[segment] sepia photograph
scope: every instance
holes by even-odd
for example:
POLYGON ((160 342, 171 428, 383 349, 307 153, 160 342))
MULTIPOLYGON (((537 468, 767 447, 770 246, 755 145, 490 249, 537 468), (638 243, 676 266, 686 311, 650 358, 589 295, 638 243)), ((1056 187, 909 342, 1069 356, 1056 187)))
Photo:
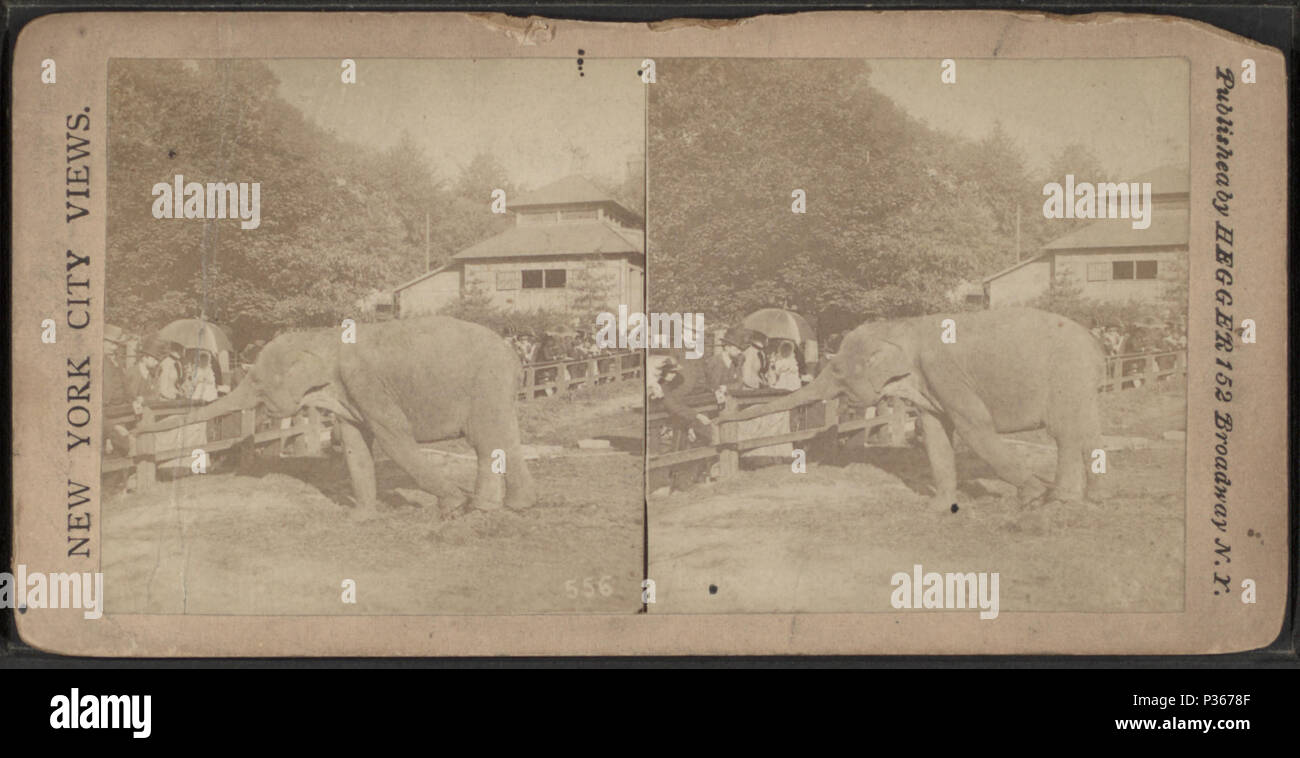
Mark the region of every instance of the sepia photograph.
POLYGON ((704 314, 704 356, 663 349, 652 356, 647 463, 650 574, 661 598, 651 612, 860 612, 977 607, 985 618, 1009 611, 1171 612, 1183 609, 1188 255, 1188 68, 1184 59, 1052 60, 785 60, 661 59, 649 102, 649 303, 653 310, 704 314))
POLYGON ((629 62, 470 60, 274 60, 112 60, 109 69, 109 158, 104 353, 103 551, 107 609, 114 613, 231 614, 636 612, 641 606, 643 355, 597 344, 596 316, 628 304, 640 311, 644 280, 644 88, 629 62))
POLYGON ((59 13, 27 23, 15 45, 12 88, 12 562, 0 568, 0 606, 24 645, 43 654, 130 657, 438 657, 1085 655, 1163 656, 1261 651, 1285 629, 1290 592, 1287 407, 1286 55, 1263 42, 1196 21, 1127 14, 908 11, 892 13, 821 12, 639 24, 480 13, 59 13))

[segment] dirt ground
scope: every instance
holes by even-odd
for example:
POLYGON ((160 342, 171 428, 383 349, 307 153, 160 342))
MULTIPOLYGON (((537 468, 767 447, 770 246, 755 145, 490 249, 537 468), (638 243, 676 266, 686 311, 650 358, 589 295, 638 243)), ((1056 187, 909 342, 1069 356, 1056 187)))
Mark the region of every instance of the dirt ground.
MULTIPOLYGON (((414 489, 413 480, 388 460, 376 460, 382 503, 379 518, 357 523, 350 519, 351 487, 342 458, 265 460, 251 470, 234 472, 229 461, 218 459, 207 474, 166 479, 147 492, 130 493, 107 482, 103 521, 105 604, 108 613, 270 614, 462 614, 588 612, 633 613, 639 611, 643 568, 642 391, 637 381, 593 388, 569 398, 543 398, 519 405, 524 442, 541 457, 528 462, 538 486, 539 504, 525 511, 496 510, 441 514, 432 498, 414 489), (609 449, 583 450, 575 443, 584 437, 609 439, 609 449), (356 582, 355 605, 341 602, 346 578, 356 582)), ((425 447, 456 483, 472 489, 475 474, 472 450, 460 440, 425 447)))
MULTIPOLYGON (((841 449, 835 461, 809 464, 806 474, 793 474, 788 461, 757 468, 745 461, 740 476, 649 499, 649 576, 656 582, 657 600, 650 613, 890 611, 891 576, 921 563, 925 572, 1000 572, 1000 611, 1178 611, 1183 601, 1185 443, 1176 432, 1185 430, 1185 384, 1104 394, 1102 406, 1108 465, 1102 500, 1067 507, 1059 503, 1027 509, 1016 503, 1014 488, 998 479, 970 450, 958 447, 959 489, 964 496, 957 513, 928 506, 930 471, 924 451, 918 447, 841 449)), ((1055 445, 1044 431, 1009 436, 1037 473, 1051 480, 1055 464, 1055 445)))

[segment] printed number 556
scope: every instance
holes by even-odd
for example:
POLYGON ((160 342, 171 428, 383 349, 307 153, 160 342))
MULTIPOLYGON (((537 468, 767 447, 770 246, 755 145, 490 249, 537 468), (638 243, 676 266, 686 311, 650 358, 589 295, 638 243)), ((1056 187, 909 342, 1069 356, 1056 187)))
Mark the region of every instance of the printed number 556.
POLYGON ((608 575, 598 577, 582 577, 580 588, 579 580, 573 579, 565 581, 565 591, 567 596, 575 599, 581 597, 593 598, 598 591, 601 596, 608 597, 613 594, 612 577, 608 575))

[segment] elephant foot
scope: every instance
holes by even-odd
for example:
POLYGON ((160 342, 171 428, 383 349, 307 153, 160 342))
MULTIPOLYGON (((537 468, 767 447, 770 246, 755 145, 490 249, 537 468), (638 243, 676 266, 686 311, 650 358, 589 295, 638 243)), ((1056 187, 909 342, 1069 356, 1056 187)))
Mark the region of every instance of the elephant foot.
POLYGON ((530 508, 536 504, 536 497, 530 493, 522 495, 520 494, 511 493, 506 496, 504 504, 508 508, 514 510, 521 510, 530 508))
POLYGON ((1068 490, 1054 489, 1051 496, 1052 501, 1058 501, 1065 504, 1077 505, 1085 501, 1083 492, 1079 490, 1068 490))
POLYGON ((469 501, 471 509, 477 510, 490 511, 502 509, 503 502, 483 498, 475 497, 469 501))
POLYGON ((348 509, 348 519, 354 523, 363 523, 373 521, 379 518, 379 513, 376 504, 372 503, 367 505, 358 504, 348 509))
POLYGON ((463 493, 456 492, 438 495, 438 508, 444 514, 449 514, 461 510, 469 500, 463 493))
POLYGON ((930 509, 952 513, 956 513, 960 510, 958 498, 955 494, 939 494, 930 497, 929 502, 930 509))
POLYGON ((1018 499, 1020 504, 1024 506, 1041 505, 1049 498, 1050 489, 1036 477, 1031 476, 1027 481, 1018 488, 1018 499))

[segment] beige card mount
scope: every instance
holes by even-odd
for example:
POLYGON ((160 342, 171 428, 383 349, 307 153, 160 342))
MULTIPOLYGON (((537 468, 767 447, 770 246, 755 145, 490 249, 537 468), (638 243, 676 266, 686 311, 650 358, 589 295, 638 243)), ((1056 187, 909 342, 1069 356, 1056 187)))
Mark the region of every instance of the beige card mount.
POLYGON ((13 70, 13 565, 0 584, 24 642, 52 653, 106 656, 402 656, 725 654, 1165 654, 1243 651, 1270 645, 1282 628, 1287 599, 1286 79, 1281 53, 1193 21, 1112 14, 1066 18, 998 12, 839 12, 641 25, 453 14, 116 13, 46 15, 20 32, 13 70))

